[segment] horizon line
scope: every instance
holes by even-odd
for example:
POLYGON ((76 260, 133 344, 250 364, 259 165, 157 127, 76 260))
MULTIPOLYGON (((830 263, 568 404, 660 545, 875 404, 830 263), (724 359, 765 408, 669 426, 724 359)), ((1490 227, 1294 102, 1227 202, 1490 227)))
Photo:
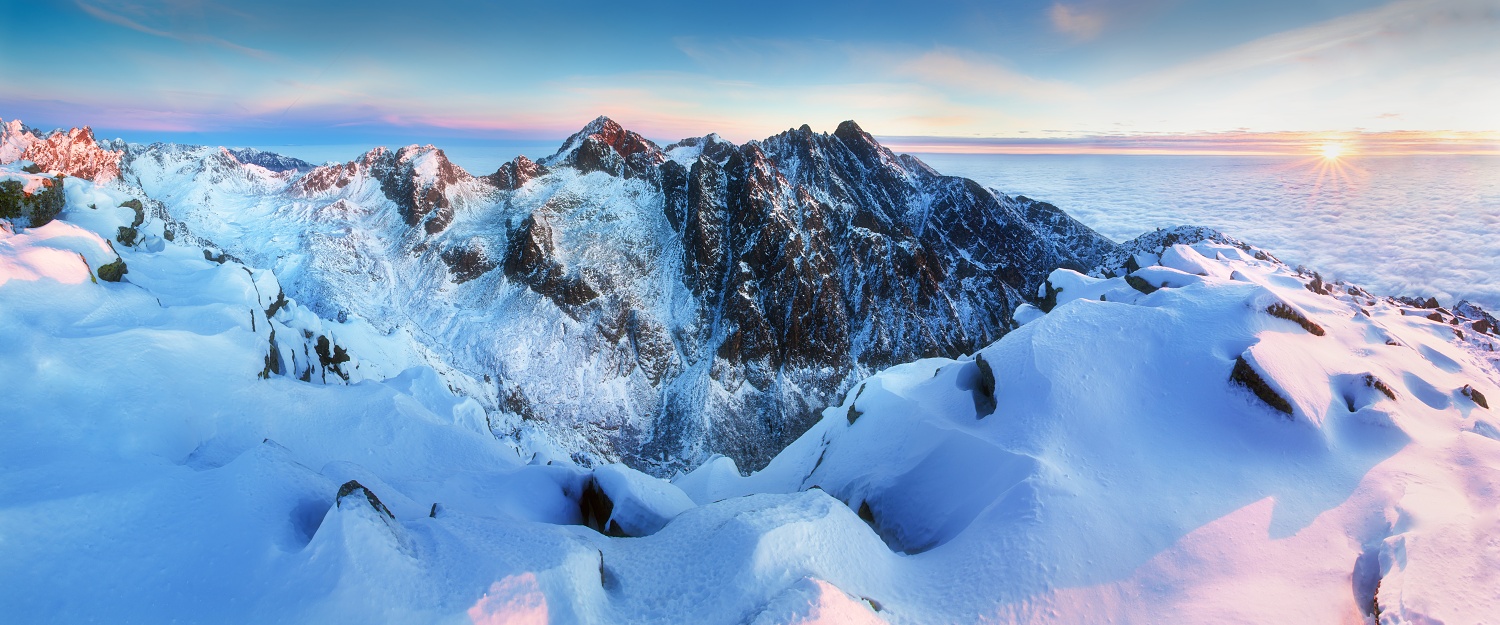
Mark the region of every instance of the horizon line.
POLYGON ((1331 145, 1339 147, 1344 156, 1500 155, 1500 132, 1468 131, 1307 132, 1303 131, 1262 132, 1233 131, 1213 133, 1171 133, 1105 134, 1041 137, 993 137, 877 136, 881 143, 894 151, 917 153, 1024 155, 1171 155, 1194 156, 1317 156, 1331 145))

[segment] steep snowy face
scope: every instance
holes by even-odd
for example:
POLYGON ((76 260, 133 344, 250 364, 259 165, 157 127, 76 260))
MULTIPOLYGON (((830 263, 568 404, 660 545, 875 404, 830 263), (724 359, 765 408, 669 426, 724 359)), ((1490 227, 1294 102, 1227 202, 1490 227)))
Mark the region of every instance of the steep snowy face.
POLYGON ((18 119, 0 125, 0 164, 8 164, 22 159, 32 161, 43 170, 86 179, 102 183, 118 178, 120 171, 120 162, 124 154, 118 151, 106 150, 99 145, 89 127, 74 128, 66 132, 58 131, 44 137, 27 128, 18 119))
POLYGON ((1047 204, 1000 195, 968 181, 941 176, 912 157, 894 155, 851 122, 829 135, 804 128, 738 147, 712 135, 662 148, 602 117, 569 138, 558 152, 536 163, 522 157, 481 178, 473 178, 430 146, 374 150, 349 163, 317 167, 303 174, 256 171, 257 185, 205 182, 176 187, 149 149, 136 161, 162 172, 138 176, 147 195, 160 200, 184 227, 234 255, 278 270, 294 295, 325 314, 349 313, 391 330, 406 328, 421 338, 437 369, 486 405, 502 434, 541 429, 582 462, 622 460, 660 474, 691 465, 714 452, 757 468, 800 433, 852 382, 878 368, 919 357, 964 354, 1008 332, 1012 310, 1056 267, 1091 268, 1116 246, 1047 204))

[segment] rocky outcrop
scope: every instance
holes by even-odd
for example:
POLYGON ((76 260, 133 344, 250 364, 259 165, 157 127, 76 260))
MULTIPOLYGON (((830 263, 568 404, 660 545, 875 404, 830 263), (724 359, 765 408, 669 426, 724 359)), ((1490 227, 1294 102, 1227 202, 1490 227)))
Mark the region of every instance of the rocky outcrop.
POLYGON ((456 246, 445 251, 441 257, 447 265, 455 283, 463 283, 474 279, 495 268, 496 264, 489 256, 481 240, 471 239, 460 246, 456 246))
POLYGON ((636 133, 625 129, 609 118, 601 116, 567 139, 561 149, 553 155, 542 160, 541 164, 548 167, 571 166, 585 173, 598 171, 619 177, 654 179, 657 173, 656 168, 668 159, 656 144, 636 133))
POLYGON ((526 182, 543 175, 547 172, 546 168, 521 155, 509 162, 502 164, 495 173, 482 178, 498 189, 505 190, 511 190, 520 189, 526 182))
POLYGON ((424 146, 411 145, 392 152, 382 147, 371 150, 355 161, 314 168, 292 185, 292 193, 305 196, 315 196, 339 190, 364 177, 378 182, 383 195, 397 206, 405 223, 410 226, 422 226, 426 233, 435 234, 445 229, 454 218, 454 206, 448 190, 474 177, 447 159, 443 151, 430 145, 424 146))
POLYGON ((545 215, 533 215, 527 217, 512 234, 504 261, 504 272, 507 277, 525 285, 540 294, 552 300, 554 304, 576 318, 580 307, 598 298, 600 294, 580 276, 573 274, 558 260, 551 227, 547 224, 545 215))
POLYGON ((117 179, 120 174, 120 163, 125 153, 101 148, 90 127, 74 128, 66 132, 56 131, 44 137, 15 120, 0 125, 0 163, 9 163, 18 160, 31 160, 43 171, 54 172, 102 183, 117 179))
POLYGON ((226 150, 241 163, 259 166, 273 172, 302 171, 310 171, 314 166, 303 160, 275 153, 267 152, 252 148, 239 148, 226 150))

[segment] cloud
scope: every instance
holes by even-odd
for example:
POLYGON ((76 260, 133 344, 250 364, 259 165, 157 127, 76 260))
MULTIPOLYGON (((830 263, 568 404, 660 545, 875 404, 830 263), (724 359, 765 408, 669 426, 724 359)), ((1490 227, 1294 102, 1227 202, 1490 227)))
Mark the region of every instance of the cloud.
POLYGON ((1028 99, 1046 101, 1070 100, 1084 97, 1085 93, 1081 88, 1061 81, 1045 80, 1014 70, 1001 59, 966 53, 960 50, 940 47, 914 55, 907 54, 902 58, 887 59, 882 64, 892 76, 950 89, 996 95, 1017 96, 1028 99))
POLYGON ((1105 26, 1105 19, 1102 12, 1082 10, 1059 2, 1052 5, 1048 14, 1054 29, 1059 32, 1070 36, 1077 40, 1088 40, 1098 36, 1105 26))
POLYGON ((1494 34, 1500 26, 1500 0, 1401 0, 1372 9, 1267 36, 1180 64, 1097 88, 1097 108, 1070 112, 1075 118, 1112 118, 1156 130, 1181 132, 1243 126, 1259 130, 1457 130, 1500 131, 1500 116, 1491 103, 1500 99, 1500 75, 1490 69, 1500 64, 1500 46, 1494 45, 1494 34))
POLYGON ((109 11, 80 0, 75 0, 75 4, 87 14, 102 21, 156 37, 170 39, 185 43, 205 43, 214 45, 260 59, 268 59, 272 56, 266 51, 241 45, 221 38, 195 33, 180 33, 153 28, 121 14, 109 11))

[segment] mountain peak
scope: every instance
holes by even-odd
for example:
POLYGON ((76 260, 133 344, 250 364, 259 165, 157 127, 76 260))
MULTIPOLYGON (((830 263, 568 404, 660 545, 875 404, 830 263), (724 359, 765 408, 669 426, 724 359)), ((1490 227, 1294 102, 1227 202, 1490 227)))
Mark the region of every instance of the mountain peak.
POLYGON ((569 137, 555 154, 540 160, 540 164, 546 166, 571 165, 584 172, 602 171, 615 175, 637 177, 646 175, 648 169, 667 160, 661 149, 653 142, 633 131, 627 129, 608 117, 601 115, 569 137))
POLYGON ((91 128, 87 126, 74 128, 65 132, 55 131, 44 137, 16 119, 0 127, 0 162, 8 163, 23 159, 32 161, 44 170, 87 179, 102 183, 118 178, 123 152, 104 150, 96 141, 91 128))

